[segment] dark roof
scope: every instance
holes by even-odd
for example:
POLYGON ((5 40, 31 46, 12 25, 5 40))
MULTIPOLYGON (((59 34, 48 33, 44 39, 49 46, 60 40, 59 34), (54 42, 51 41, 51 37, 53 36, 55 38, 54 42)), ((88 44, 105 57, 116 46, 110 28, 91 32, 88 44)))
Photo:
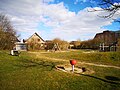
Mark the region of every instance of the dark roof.
POLYGON ((43 42, 44 40, 35 32, 33 35, 36 34, 43 42))
POLYGON ((115 31, 111 31, 108 30, 104 31, 101 33, 97 33, 94 38, 94 39, 102 35, 110 33, 108 34, 115 34, 117 38, 120 38, 120 30, 115 31))
POLYGON ((44 42, 52 42, 52 40, 47 40, 44 42))
POLYGON ((26 40, 25 41, 29 40, 34 34, 38 36, 43 42, 44 40, 35 32, 33 35, 26 40))
POLYGON ((119 33, 120 33, 120 30, 116 31, 114 31, 112 32, 119 33))

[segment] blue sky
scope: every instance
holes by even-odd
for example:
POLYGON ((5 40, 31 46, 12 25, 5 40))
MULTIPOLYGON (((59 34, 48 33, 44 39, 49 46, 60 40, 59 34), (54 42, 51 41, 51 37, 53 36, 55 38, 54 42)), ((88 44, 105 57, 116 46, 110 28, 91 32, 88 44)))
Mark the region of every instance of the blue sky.
MULTIPOLYGON (((36 32, 45 40, 51 40, 55 38, 60 38, 60 39, 69 41, 81 39, 79 40, 86 40, 91 39, 96 35, 94 34, 99 33, 105 30, 113 30, 111 31, 119 30, 119 23, 114 23, 113 19, 116 19, 120 17, 118 13, 120 12, 120 10, 118 10, 117 14, 113 17, 108 19, 104 19, 99 17, 100 16, 109 14, 107 12, 101 11, 93 12, 89 12, 87 11, 92 9, 91 6, 96 9, 100 9, 102 8, 97 5, 99 4, 101 0, 0 0, 0 13, 3 13, 7 15, 10 19, 16 31, 21 35, 20 38, 21 39, 25 39, 29 38, 32 34, 36 32)), ((119 4, 120 0, 112 0, 118 2, 119 4)))

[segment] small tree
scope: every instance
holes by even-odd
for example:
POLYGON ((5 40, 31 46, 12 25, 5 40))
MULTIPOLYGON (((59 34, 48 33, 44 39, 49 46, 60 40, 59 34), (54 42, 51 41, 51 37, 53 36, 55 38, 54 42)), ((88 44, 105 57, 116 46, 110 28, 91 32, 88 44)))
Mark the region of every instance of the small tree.
POLYGON ((68 42, 60 39, 59 38, 55 38, 53 41, 54 44, 58 44, 61 50, 67 50, 69 46, 68 42))
POLYGON ((54 43, 51 41, 46 41, 45 45, 45 49, 48 50, 52 50, 53 46, 54 48, 54 43))

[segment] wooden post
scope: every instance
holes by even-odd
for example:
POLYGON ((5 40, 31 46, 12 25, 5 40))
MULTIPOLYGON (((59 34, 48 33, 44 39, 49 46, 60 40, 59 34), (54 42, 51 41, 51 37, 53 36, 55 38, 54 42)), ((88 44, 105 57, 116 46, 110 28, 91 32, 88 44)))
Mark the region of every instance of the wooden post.
POLYGON ((103 52, 105 50, 104 43, 103 44, 103 52))
POLYGON ((99 51, 103 50, 101 48, 101 42, 99 48, 100 48, 99 51))

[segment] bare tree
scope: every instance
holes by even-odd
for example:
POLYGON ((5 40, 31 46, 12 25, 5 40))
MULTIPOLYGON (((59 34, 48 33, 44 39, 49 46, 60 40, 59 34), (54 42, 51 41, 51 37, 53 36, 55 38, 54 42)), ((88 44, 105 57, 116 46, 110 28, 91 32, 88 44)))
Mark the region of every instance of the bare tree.
POLYGON ((7 32, 14 34, 15 34, 15 30, 14 30, 12 25, 10 21, 6 15, 2 14, 0 14, 0 26, 2 31, 7 32))
MULTIPOLYGON (((98 4, 102 9, 98 10, 93 8, 92 10, 87 10, 92 12, 97 11, 106 11, 109 13, 107 15, 103 15, 100 17, 107 18, 112 18, 115 14, 120 15, 120 13, 118 12, 120 9, 120 1, 118 0, 101 0, 101 2, 102 3, 98 4)), ((114 19, 115 21, 120 22, 120 20, 116 19, 114 19)))
POLYGON ((120 6, 119 2, 114 3, 116 2, 113 0, 102 0, 102 3, 98 5, 101 5, 102 9, 109 12, 110 13, 106 16, 103 17, 108 18, 109 18, 113 17, 115 13, 117 13, 118 10, 120 10, 120 6))
POLYGON ((55 38, 53 41, 54 44, 58 44, 61 50, 67 50, 69 46, 69 43, 66 41, 62 40, 58 38, 55 38))
POLYGON ((14 45, 14 43, 18 40, 16 34, 15 30, 13 29, 12 24, 11 24, 9 19, 8 19, 6 15, 2 14, 0 14, 0 49, 12 49, 14 45))

